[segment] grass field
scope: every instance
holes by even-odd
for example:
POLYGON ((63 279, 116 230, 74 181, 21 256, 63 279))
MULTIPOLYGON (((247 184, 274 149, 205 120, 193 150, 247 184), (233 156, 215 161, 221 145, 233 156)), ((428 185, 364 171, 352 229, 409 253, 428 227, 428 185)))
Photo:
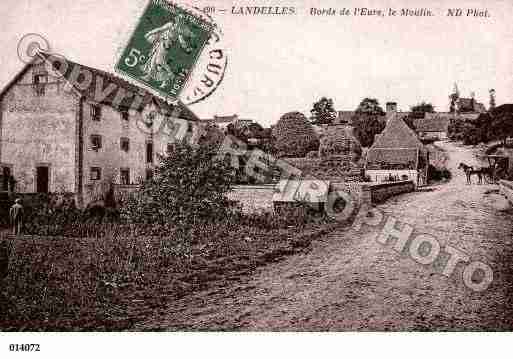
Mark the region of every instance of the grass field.
MULTIPOLYGON (((8 241, 11 250, 8 274, 2 284, 0 303, 0 331, 36 330, 126 330, 157 308, 162 308, 166 302, 181 297, 193 291, 203 289, 220 281, 228 281, 250 273, 259 266, 308 248, 311 240, 337 224, 321 221, 306 223, 293 223, 281 222, 267 227, 265 218, 260 225, 254 221, 248 224, 237 222, 199 226, 187 230, 168 227, 157 230, 153 227, 146 230, 140 226, 118 225, 94 225, 94 230, 101 234, 97 237, 85 238, 30 236, 13 238, 5 232, 0 239, 8 241)), ((81 233, 90 233, 90 229, 82 228, 81 233)))

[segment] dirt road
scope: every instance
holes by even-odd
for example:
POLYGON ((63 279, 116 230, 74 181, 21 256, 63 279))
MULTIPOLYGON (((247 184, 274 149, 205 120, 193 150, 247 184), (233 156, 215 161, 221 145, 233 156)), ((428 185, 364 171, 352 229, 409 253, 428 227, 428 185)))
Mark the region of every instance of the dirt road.
POLYGON ((440 144, 449 154, 449 166, 454 177, 450 183, 434 187, 432 191, 411 193, 395 197, 377 208, 401 222, 411 224, 417 233, 427 233, 436 237, 443 246, 447 244, 468 254, 471 259, 486 262, 493 270, 493 281, 486 291, 475 292, 463 285, 462 274, 464 265, 460 264, 449 278, 442 275, 440 266, 422 265, 416 262, 407 254, 400 254, 393 250, 393 243, 384 245, 376 241, 376 234, 381 232, 383 226, 364 226, 359 232, 354 228, 348 228, 319 239, 309 253, 293 256, 283 261, 260 268, 254 276, 215 290, 200 292, 169 304, 135 329, 140 330, 284 330, 292 331, 407 330, 513 330, 513 260, 512 215, 505 200, 494 192, 496 185, 466 185, 464 176, 457 168, 459 162, 476 163, 470 149, 447 143, 440 144))

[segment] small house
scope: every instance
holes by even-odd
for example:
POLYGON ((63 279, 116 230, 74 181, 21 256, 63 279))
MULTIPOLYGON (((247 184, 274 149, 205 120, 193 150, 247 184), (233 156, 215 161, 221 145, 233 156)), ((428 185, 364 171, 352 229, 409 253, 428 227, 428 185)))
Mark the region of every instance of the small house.
POLYGON ((399 114, 392 114, 389 118, 386 126, 382 133, 376 136, 374 143, 368 151, 365 163, 365 174, 373 182, 383 182, 401 180, 412 180, 418 186, 427 184, 427 171, 429 160, 428 152, 414 131, 408 127, 399 114))

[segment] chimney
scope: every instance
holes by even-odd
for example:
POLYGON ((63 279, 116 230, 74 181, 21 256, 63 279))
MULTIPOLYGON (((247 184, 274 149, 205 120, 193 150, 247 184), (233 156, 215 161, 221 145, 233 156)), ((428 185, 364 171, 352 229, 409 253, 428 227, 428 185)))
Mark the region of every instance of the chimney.
POLYGON ((397 111, 397 103, 395 102, 387 102, 386 105, 386 110, 387 114, 392 113, 398 112, 397 111))

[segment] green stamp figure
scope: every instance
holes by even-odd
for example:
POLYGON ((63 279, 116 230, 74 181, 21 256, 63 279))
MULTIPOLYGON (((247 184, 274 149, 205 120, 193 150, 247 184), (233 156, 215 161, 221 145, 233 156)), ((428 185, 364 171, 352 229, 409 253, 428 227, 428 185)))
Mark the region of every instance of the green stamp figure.
POLYGON ((116 71, 132 78, 142 83, 156 91, 163 96, 176 98, 184 87, 200 54, 210 37, 214 26, 200 17, 165 0, 150 0, 129 42, 116 66, 116 71))

